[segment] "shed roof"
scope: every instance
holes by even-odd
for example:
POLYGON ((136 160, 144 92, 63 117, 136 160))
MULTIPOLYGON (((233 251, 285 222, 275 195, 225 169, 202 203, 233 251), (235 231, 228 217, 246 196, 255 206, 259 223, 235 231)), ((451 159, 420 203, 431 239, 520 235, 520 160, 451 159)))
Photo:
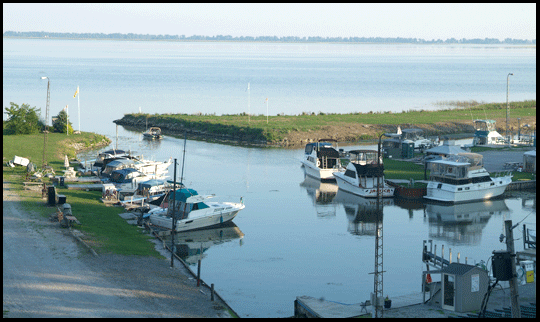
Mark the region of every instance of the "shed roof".
POLYGON ((445 155, 462 153, 466 153, 468 152, 455 145, 442 145, 426 150, 427 155, 428 154, 443 154, 445 155))
POLYGON ((457 275, 463 275, 472 269, 474 269, 476 266, 466 264, 456 263, 452 263, 442 269, 441 272, 443 273, 447 273, 457 275))

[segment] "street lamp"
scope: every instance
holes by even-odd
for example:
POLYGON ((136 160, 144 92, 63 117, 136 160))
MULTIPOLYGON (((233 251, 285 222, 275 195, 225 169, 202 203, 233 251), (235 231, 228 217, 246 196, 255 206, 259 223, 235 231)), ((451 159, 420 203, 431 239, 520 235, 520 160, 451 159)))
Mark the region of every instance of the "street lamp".
POLYGON ((509 73, 507 76, 507 92, 506 99, 507 103, 506 118, 506 135, 508 142, 509 147, 510 145, 510 138, 508 132, 509 111, 509 103, 508 99, 509 85, 509 76, 513 75, 513 73, 509 73))
POLYGON ((49 114, 50 96, 50 80, 48 77, 44 76, 40 78, 42 79, 46 79, 48 80, 47 91, 46 111, 45 125, 48 126, 49 124, 49 114))

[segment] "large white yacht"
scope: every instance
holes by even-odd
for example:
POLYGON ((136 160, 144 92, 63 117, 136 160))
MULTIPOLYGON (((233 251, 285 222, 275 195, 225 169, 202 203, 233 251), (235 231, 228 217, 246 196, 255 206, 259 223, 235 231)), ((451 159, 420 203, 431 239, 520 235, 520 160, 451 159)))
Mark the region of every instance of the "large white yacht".
POLYGON ((384 168, 381 154, 380 163, 377 162, 377 158, 378 152, 374 150, 354 150, 349 151, 350 161, 344 172, 333 172, 339 188, 343 190, 362 197, 369 198, 376 198, 378 189, 383 198, 388 197, 393 197, 394 193, 394 188, 385 183, 384 176, 384 168), (379 176, 379 185, 377 189, 377 182, 379 176))
POLYGON ((304 156, 301 161, 304 166, 306 174, 307 175, 320 180, 335 180, 333 172, 339 172, 344 170, 341 164, 339 151, 329 142, 336 142, 336 140, 330 139, 322 139, 317 142, 306 144, 304 156))
POLYGON ((503 194, 506 188, 512 182, 512 176, 510 172, 498 177, 492 177, 483 166, 483 156, 476 153, 460 153, 456 155, 449 155, 446 159, 433 161, 429 162, 430 172, 430 180, 427 187, 427 193, 425 198, 437 201, 455 203, 489 199, 503 194))

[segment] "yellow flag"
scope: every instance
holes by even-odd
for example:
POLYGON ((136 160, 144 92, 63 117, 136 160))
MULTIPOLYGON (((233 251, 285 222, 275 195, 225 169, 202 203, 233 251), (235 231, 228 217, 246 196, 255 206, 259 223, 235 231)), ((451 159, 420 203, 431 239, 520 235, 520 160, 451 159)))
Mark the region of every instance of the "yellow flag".
POLYGON ((77 89, 73 97, 75 98, 79 92, 79 87, 77 87, 77 89))

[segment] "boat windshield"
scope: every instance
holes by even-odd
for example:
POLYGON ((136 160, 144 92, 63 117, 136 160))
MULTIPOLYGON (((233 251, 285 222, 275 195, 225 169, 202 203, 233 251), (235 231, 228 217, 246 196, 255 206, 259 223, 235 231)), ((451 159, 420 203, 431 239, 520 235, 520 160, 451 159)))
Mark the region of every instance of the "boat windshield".
POLYGON ((423 131, 419 129, 415 130, 414 129, 410 129, 408 130, 404 130, 402 131, 403 135, 403 137, 402 135, 403 140, 410 140, 415 141, 419 140, 424 139, 423 135, 423 131))
POLYGON ((495 121, 493 120, 475 120, 474 122, 476 131, 489 131, 489 132, 497 130, 495 128, 495 121))

